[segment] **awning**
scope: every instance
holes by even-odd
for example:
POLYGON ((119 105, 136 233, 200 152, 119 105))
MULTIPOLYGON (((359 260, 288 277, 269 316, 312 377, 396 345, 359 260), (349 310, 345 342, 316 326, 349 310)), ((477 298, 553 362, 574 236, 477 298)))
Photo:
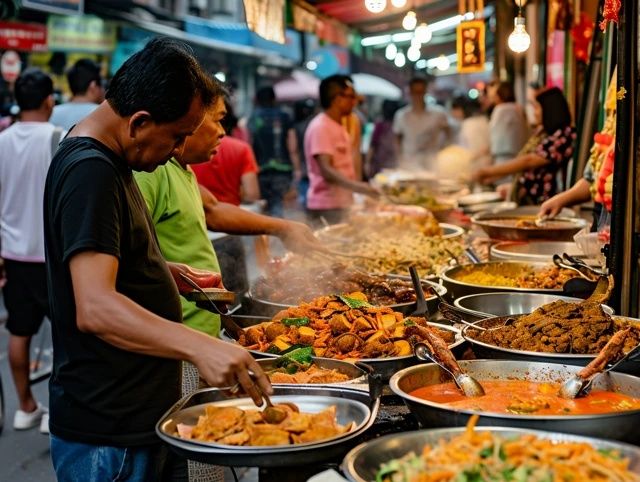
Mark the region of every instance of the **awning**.
POLYGON ((301 70, 296 70, 292 72, 291 76, 280 81, 274 85, 274 90, 278 101, 283 102, 292 102, 297 100, 310 99, 317 99, 319 95, 319 86, 320 80, 311 74, 301 70))
POLYGON ((397 100, 402 97, 402 90, 394 84, 383 78, 373 75, 365 73, 355 73, 351 75, 353 79, 356 92, 361 95, 397 100))

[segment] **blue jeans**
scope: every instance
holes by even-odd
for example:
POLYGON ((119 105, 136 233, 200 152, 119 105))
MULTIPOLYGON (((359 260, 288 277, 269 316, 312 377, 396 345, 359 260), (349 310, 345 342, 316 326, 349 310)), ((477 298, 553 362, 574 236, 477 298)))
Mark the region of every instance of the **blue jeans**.
POLYGON ((51 457, 58 482, 113 482, 117 481, 136 482, 154 481, 158 479, 158 464, 160 445, 148 447, 135 447, 125 448, 93 445, 68 441, 52 435, 50 441, 51 457))

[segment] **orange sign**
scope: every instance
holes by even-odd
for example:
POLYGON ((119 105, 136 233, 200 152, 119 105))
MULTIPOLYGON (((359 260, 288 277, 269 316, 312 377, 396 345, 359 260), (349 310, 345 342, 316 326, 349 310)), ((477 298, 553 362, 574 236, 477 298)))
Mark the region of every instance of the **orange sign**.
POLYGON ((461 22, 457 28, 457 69, 459 73, 465 73, 482 72, 485 68, 485 24, 483 20, 461 22))

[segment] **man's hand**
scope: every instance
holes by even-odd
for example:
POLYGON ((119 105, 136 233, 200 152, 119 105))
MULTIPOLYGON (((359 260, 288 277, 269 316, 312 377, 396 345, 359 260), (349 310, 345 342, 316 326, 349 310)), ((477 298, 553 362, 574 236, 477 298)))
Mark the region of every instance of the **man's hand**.
POLYGON ((274 234, 280 239, 288 250, 296 252, 302 252, 310 250, 320 251, 324 251, 325 249, 318 239, 315 236, 309 226, 302 223, 286 220, 282 220, 283 224, 274 234))
POLYGON ((557 195, 543 202, 538 213, 538 217, 542 217, 551 218, 556 217, 564 207, 564 202, 562 196, 557 195))
POLYGON ((193 292, 193 288, 183 280, 180 274, 181 273, 187 276, 202 288, 224 288, 220 273, 197 269, 189 266, 185 264, 168 262, 168 266, 175 281, 179 291, 182 294, 193 292))
POLYGON ((229 387, 239 383, 243 391, 251 397, 256 405, 260 406, 263 402, 261 393, 272 395, 273 391, 267 377, 248 351, 238 346, 216 339, 211 339, 191 361, 196 365, 202 378, 211 386, 220 387, 229 387), (249 373, 249 369, 253 373, 253 377, 249 373))

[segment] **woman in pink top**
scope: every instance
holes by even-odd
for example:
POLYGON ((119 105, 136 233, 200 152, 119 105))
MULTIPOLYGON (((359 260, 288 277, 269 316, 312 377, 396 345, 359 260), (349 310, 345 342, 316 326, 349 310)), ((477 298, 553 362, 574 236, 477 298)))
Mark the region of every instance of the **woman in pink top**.
POLYGON ((310 185, 307 194, 307 212, 311 220, 316 222, 323 218, 330 223, 342 222, 345 212, 353 204, 352 192, 358 192, 375 197, 379 193, 366 183, 356 181, 356 176, 352 153, 351 139, 341 123, 341 119, 351 113, 357 99, 351 78, 343 75, 333 75, 320 82, 320 101, 323 111, 310 122, 304 137, 304 149, 310 185))

